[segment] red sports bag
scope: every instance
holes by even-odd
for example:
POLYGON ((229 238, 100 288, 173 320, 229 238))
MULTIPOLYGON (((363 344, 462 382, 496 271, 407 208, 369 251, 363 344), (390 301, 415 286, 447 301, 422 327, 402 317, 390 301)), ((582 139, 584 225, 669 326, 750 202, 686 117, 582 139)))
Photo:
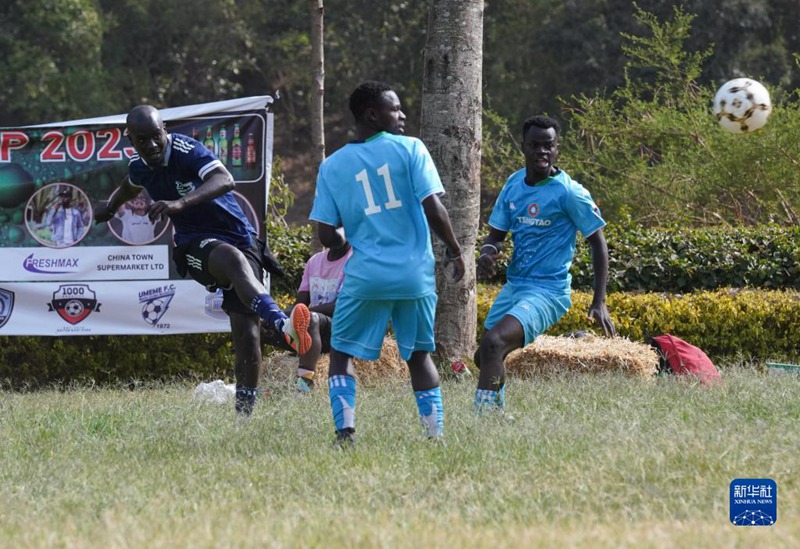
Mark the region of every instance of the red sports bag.
POLYGON ((652 337, 652 344, 660 354, 661 362, 659 373, 665 371, 680 375, 691 375, 697 377, 700 382, 708 384, 721 379, 720 373, 716 367, 703 351, 679 338, 669 334, 665 334, 658 336, 652 337))

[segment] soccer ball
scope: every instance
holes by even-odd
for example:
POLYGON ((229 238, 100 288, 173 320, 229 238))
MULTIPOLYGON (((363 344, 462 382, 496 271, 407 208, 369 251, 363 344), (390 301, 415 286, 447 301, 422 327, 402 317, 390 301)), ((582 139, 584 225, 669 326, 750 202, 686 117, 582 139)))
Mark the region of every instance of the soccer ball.
POLYGON ((67 315, 73 318, 80 316, 84 310, 84 305, 78 300, 70 300, 65 304, 64 309, 67 315))
POLYGON ((157 299, 147 302, 142 309, 142 317, 149 325, 155 325, 161 317, 166 312, 167 304, 161 299, 157 299))
POLYGON ((719 88, 714 97, 713 112, 718 122, 723 129, 733 133, 750 133, 763 127, 766 123, 772 109, 769 93, 761 83, 748 78, 737 78, 727 82, 719 88))

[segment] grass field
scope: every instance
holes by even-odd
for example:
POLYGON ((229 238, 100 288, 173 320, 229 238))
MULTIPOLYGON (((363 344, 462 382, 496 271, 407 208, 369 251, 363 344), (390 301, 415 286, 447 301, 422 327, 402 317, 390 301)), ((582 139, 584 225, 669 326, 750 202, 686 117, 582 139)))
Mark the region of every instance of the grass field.
POLYGON ((192 402, 192 383, 133 390, 90 389, 0 394, 0 547, 389 547, 800 547, 800 376, 771 376, 742 367, 726 369, 722 386, 707 388, 672 378, 643 382, 614 375, 571 377, 535 382, 511 379, 506 396, 513 422, 497 417, 475 417, 470 406, 475 384, 445 381, 447 446, 430 445, 422 436, 410 387, 401 382, 358 391, 358 446, 349 452, 332 448, 332 424, 326 390, 307 396, 294 395, 289 383, 274 385, 249 421, 236 420, 231 407, 192 402), (778 521, 773 527, 735 527, 728 520, 728 490, 731 479, 772 477, 778 484, 778 521))

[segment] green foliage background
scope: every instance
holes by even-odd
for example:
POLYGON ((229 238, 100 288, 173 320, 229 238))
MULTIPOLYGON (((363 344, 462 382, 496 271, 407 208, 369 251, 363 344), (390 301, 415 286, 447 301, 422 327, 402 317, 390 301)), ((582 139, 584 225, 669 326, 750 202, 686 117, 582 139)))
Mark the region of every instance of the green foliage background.
MULTIPOLYGON (((800 201, 800 155, 795 144, 800 133, 800 97, 797 91, 766 82, 773 99, 773 111, 765 128, 752 134, 738 135, 722 131, 710 111, 717 84, 702 82, 703 65, 715 55, 710 43, 701 50, 690 49, 692 33, 699 22, 695 15, 676 7, 664 21, 638 7, 633 14, 640 30, 637 34, 621 33, 624 82, 614 90, 605 89, 566 97, 560 103, 566 123, 560 145, 560 166, 591 191, 606 219, 617 223, 628 218, 642 225, 686 227, 719 225, 734 226, 766 223, 797 224, 800 201)), ((483 116, 486 129, 482 177, 484 193, 495 197, 508 175, 523 165, 517 142, 521 136, 521 124, 512 124, 491 109, 483 116)), ((483 200, 484 215, 488 210, 492 200, 483 200)))
MULTIPOLYGON (((687 0, 683 2, 607 0, 555 3, 542 0, 499 0, 487 4, 485 16, 482 211, 485 216, 507 175, 523 166, 518 144, 521 121, 532 113, 547 112, 564 122, 560 165, 590 190, 610 223, 606 230, 612 255, 609 306, 621 334, 638 340, 647 332, 670 331, 718 356, 741 353, 753 358, 800 358, 797 330, 798 210, 800 206, 800 157, 796 145, 800 129, 799 3, 793 0, 687 0), (710 101, 719 84, 738 75, 759 78, 772 93, 774 111, 765 129, 743 137, 722 132, 710 114, 710 101)), ((174 2, 90 0, 12 0, 0 4, 0 125, 5 126, 122 112, 143 101, 162 107, 267 93, 279 94, 276 151, 279 158, 295 160, 284 169, 278 162, 271 192, 269 227, 273 249, 290 275, 272 282, 281 304, 289 304, 310 250, 310 227, 292 228, 284 220, 295 199, 291 167, 307 143, 311 74, 308 5, 284 0, 221 1, 187 8, 174 2)), ((219 334, 157 337, 0 338, 0 380, 15 387, 89 379, 99 382, 232 375, 229 337, 219 334)), ((326 4, 327 131, 330 151, 348 139, 347 95, 358 82, 371 77, 392 82, 403 98, 411 134, 418 127, 427 1, 329 0, 326 4)), ((580 246, 574 266, 575 307, 552 331, 558 333, 586 327, 585 312, 592 280, 588 250, 580 246)), ((479 291, 479 321, 484 318, 496 285, 479 291)))

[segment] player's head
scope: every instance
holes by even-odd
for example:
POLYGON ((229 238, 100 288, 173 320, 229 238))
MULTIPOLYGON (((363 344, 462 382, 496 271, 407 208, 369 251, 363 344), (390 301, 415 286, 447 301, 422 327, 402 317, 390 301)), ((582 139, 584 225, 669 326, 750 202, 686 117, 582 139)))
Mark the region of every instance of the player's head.
POLYGON ((139 105, 130 111, 126 119, 127 132, 130 142, 142 159, 150 166, 157 166, 162 164, 166 153, 168 138, 165 125, 158 110, 149 105, 139 105))
POLYGON ((539 180, 548 177, 554 173, 554 167, 558 154, 558 138, 560 131, 560 125, 555 119, 542 115, 536 115, 526 120, 523 124, 523 151, 526 161, 526 168, 529 176, 533 176, 534 180, 539 180))
POLYGON ((373 133, 384 131, 395 134, 404 134, 404 122, 406 117, 401 108, 400 100, 397 95, 387 83, 373 81, 368 81, 359 85, 352 93, 349 100, 349 107, 358 126, 373 133))
POLYGON ((72 192, 67 188, 62 188, 58 193, 58 198, 61 203, 67 205, 71 204, 72 196, 72 192))

